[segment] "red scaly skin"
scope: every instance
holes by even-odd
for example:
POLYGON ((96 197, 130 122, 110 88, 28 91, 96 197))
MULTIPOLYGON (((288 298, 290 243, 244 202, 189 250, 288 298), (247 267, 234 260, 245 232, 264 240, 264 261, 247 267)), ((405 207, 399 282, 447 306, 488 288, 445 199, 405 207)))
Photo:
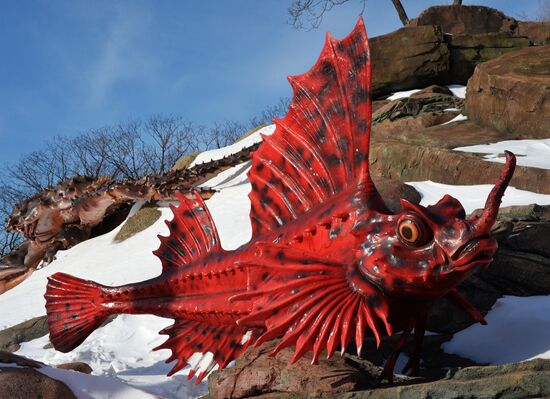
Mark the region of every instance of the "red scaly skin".
POLYGON ((324 350, 329 358, 338 349, 344 352, 352 340, 361 353, 365 335, 372 334, 379 344, 381 336, 403 331, 394 351, 386 363, 381 378, 392 381, 395 362, 409 334, 415 329, 414 351, 406 368, 417 369, 429 306, 434 299, 445 296, 468 312, 476 321, 484 323, 482 315, 458 293, 455 287, 474 272, 488 267, 497 248, 496 241, 489 236, 501 199, 514 171, 515 157, 507 151, 507 161, 500 178, 488 197, 484 211, 479 218, 466 219, 464 209, 456 199, 446 195, 435 205, 426 207, 402 201, 402 211, 395 214, 389 212, 373 184, 369 174, 368 156, 371 121, 370 56, 363 23, 361 19, 351 34, 339 41, 329 36, 319 59, 313 68, 305 74, 289 78, 295 95, 284 119, 275 121, 277 129, 254 154, 250 172, 252 240, 235 251, 226 251, 221 248, 216 228, 205 204, 198 195, 195 202, 181 195, 179 208, 173 207, 174 219, 168 223, 171 235, 161 238, 161 247, 154 253, 162 260, 163 270, 160 276, 144 282, 117 287, 108 287, 61 273, 51 275, 45 297, 51 341, 56 349, 66 352, 77 346, 111 314, 151 314, 175 319, 174 324, 160 332, 170 337, 159 348, 171 349, 172 355, 166 362, 176 360, 171 374, 190 364, 192 369, 189 379, 199 370, 197 383, 216 366, 223 368, 251 344, 258 345, 271 339, 282 338, 273 353, 295 345, 293 362, 312 350, 314 365, 324 350))

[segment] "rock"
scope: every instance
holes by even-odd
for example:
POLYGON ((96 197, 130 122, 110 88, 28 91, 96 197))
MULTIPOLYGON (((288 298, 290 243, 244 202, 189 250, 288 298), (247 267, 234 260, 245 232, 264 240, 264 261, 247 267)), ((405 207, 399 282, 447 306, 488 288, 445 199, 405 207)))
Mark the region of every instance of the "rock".
MULTIPOLYGON (((480 127, 470 122, 461 122, 440 126, 436 126, 410 133, 408 131, 394 132, 391 137, 378 137, 375 128, 370 151, 371 174, 404 181, 417 181, 430 180, 450 184, 494 184, 500 175, 502 164, 484 161, 482 157, 476 154, 454 151, 450 149, 460 146, 469 145, 513 139, 513 135, 501 133, 493 130, 480 127)), ((511 185, 517 188, 541 193, 550 194, 550 170, 545 169, 517 166, 511 185)))
POLYGON ((403 98, 395 100, 377 108, 373 115, 373 132, 377 139, 391 138, 395 135, 401 132, 406 132, 410 134, 428 127, 438 125, 446 122, 454 118, 460 111, 444 111, 450 109, 460 110, 463 106, 463 100, 451 94, 442 94, 437 91, 449 90, 438 86, 432 86, 414 94, 408 98, 403 98))
POLYGON ((359 392, 350 392, 334 397, 340 399, 380 399, 384 398, 415 399, 419 398, 448 399, 464 398, 473 399, 488 399, 493 398, 508 399, 531 398, 541 398, 550 396, 550 360, 537 359, 532 361, 495 366, 468 367, 449 374, 447 378, 437 381, 417 384, 403 385, 359 392))
POLYGON ((68 387, 63 383, 47 376, 33 369, 25 368, 20 368, 0 367, 0 380, 1 392, 0 396, 3 398, 18 399, 76 399, 76 397, 68 387))
POLYGON ((400 182, 402 181, 380 178, 373 178, 374 183, 385 202, 387 206, 391 211, 396 212, 401 210, 400 199, 403 198, 414 204, 419 204, 421 197, 417 190, 413 186, 400 182))
POLYGON ((493 128, 499 131, 515 133, 519 138, 523 135, 533 138, 547 138, 550 131, 550 67, 550 46, 542 46, 523 49, 506 54, 477 66, 472 77, 468 82, 467 95, 465 106, 465 114, 472 120, 481 125, 493 128))
POLYGON ((60 364, 56 366, 58 368, 67 370, 71 370, 87 374, 91 374, 93 370, 89 365, 83 362, 69 362, 71 363, 66 363, 60 364))
MULTIPOLYGON (((428 322, 428 330, 433 332, 445 334, 453 334, 468 327, 476 322, 470 318, 468 314, 463 310, 444 298, 438 298, 431 307, 428 322)), ((498 298, 502 296, 502 292, 486 281, 475 275, 474 275, 459 285, 458 290, 465 298, 485 315, 492 307, 498 298)))
POLYGON ((370 40, 371 56, 373 65, 372 78, 373 76, 372 87, 373 95, 377 97, 397 91, 423 87, 431 84, 442 83, 449 70, 449 51, 440 28, 433 26, 422 26, 418 27, 405 27, 389 34, 375 37, 370 40))
POLYGON ((20 347, 19 343, 29 341, 43 336, 48 334, 47 320, 46 316, 40 316, 21 323, 6 329, 0 332, 0 350, 6 350, 12 352, 17 351, 20 347))
POLYGON ((442 94, 450 96, 455 96, 449 88, 445 86, 435 85, 431 85, 417 92, 412 94, 409 98, 421 98, 425 96, 423 95, 430 94, 442 94))
POLYGON ((294 364, 289 364, 295 348, 286 348, 274 357, 268 355, 278 343, 271 341, 258 348, 250 348, 238 358, 234 367, 213 373, 208 379, 209 397, 213 399, 236 399, 252 397, 263 394, 270 394, 279 397, 318 398, 323 397, 332 398, 336 394, 376 386, 380 370, 369 362, 353 356, 334 356, 328 360, 321 358, 317 366, 311 366, 311 352, 294 364))
MULTIPOLYGON (((502 221, 539 221, 550 222, 550 205, 545 205, 531 204, 529 205, 514 206, 504 207, 500 207, 498 215, 498 219, 502 221)), ((481 210, 476 210, 476 213, 481 214, 481 210)))
POLYGON ((526 37, 535 45, 546 45, 550 44, 550 22, 542 22, 522 21, 518 21, 518 35, 526 37))
POLYGON ((409 116, 400 118, 392 121, 392 120, 387 119, 380 123, 373 125, 373 131, 377 138, 378 139, 386 139, 390 140, 403 132, 410 134, 421 131, 427 128, 447 122, 451 120, 457 116, 458 112, 441 112, 437 113, 433 112, 423 112, 416 116, 409 116))
POLYGON ((410 21, 410 26, 415 26, 436 25, 441 26, 444 33, 449 33, 454 35, 467 34, 481 34, 495 32, 500 32, 515 33, 518 28, 518 21, 505 15, 501 12, 495 9, 482 6, 451 5, 447 6, 436 6, 428 8, 422 12, 419 16, 410 21))
POLYGON ((550 295, 550 223, 543 223, 527 228, 523 231, 512 235, 499 243, 499 249, 496 255, 495 260, 489 269, 479 274, 479 277, 496 288, 504 295, 526 296, 535 295, 550 295))
POLYGON ((0 351, 0 363, 9 364, 15 364, 21 367, 26 367, 39 368, 43 366, 43 364, 39 362, 30 359, 5 351, 0 351))
POLYGON ((454 35, 449 37, 450 61, 450 67, 451 73, 449 81, 455 83, 466 84, 468 80, 472 75, 475 69, 476 65, 498 57, 506 53, 529 46, 530 42, 528 38, 524 37, 518 37, 506 32, 494 32, 496 33, 481 34, 471 35, 473 34, 454 35))
POLYGON ((372 117, 373 121, 373 126, 387 120, 394 121, 397 119, 409 116, 415 116, 428 113, 442 113, 447 109, 451 108, 462 109, 463 105, 463 100, 457 97, 452 95, 424 92, 419 92, 410 97, 395 100, 377 108, 372 117))

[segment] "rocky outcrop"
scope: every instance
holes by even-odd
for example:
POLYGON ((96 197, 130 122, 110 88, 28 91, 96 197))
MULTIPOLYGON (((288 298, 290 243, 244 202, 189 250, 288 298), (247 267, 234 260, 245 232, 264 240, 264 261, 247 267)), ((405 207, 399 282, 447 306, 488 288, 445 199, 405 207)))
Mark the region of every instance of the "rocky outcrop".
POLYGON ((0 367, 0 378, 1 394, 3 398, 18 399, 76 399, 76 397, 68 387, 62 382, 49 377, 33 369, 25 368, 20 368, 0 367))
POLYGON ((440 28, 435 26, 421 26, 417 27, 405 27, 389 34, 375 37, 370 40, 371 56, 373 65, 372 76, 372 90, 375 97, 401 90, 423 87, 431 84, 444 82, 449 70, 449 51, 440 28))
POLYGON ((411 26, 437 25, 441 27, 444 33, 449 33, 454 35, 469 34, 471 35, 498 32, 515 33, 518 29, 518 21, 505 15, 501 12, 492 8, 482 6, 452 5, 446 6, 437 6, 431 7, 425 10, 416 18, 410 21, 411 26))
POLYGON ((35 370, 41 368, 43 364, 8 352, 0 351, 0 363, 4 365, 0 367, 0 397, 14 399, 76 399, 76 397, 70 389, 63 383, 35 370), (13 367, 8 366, 13 364, 13 367))
POLYGON ((373 113, 373 130, 378 140, 385 138, 391 138, 401 132, 407 132, 408 134, 450 121, 459 113, 463 106, 463 100, 455 96, 445 87, 432 85, 408 97, 392 101, 378 107, 373 113))
POLYGON ((381 196, 384 200, 387 207, 393 212, 398 212, 401 208, 400 199, 403 198, 414 204, 419 204, 421 197, 417 190, 412 186, 397 180, 387 179, 379 177, 374 177, 373 180, 381 196))
POLYGON ((526 296, 535 295, 550 295, 550 222, 537 224, 532 221, 525 230, 514 234, 499 243, 499 250, 496 255, 493 265, 486 271, 480 274, 480 278, 489 283, 504 295, 526 296))
POLYGON ((70 363, 66 363, 60 364, 56 366, 58 368, 67 370, 71 370, 87 374, 91 374, 93 370, 87 363, 81 362, 72 362, 70 363))
POLYGON ((528 362, 507 364, 499 366, 469 367, 451 373, 444 379, 433 382, 398 386, 358 392, 351 392, 333 397, 340 399, 381 399, 385 398, 412 399, 422 398, 453 399, 461 398, 478 399, 490 399, 494 398, 507 399, 532 398, 541 398, 550 396, 550 360, 537 359, 528 362))
POLYGON ((519 21, 517 35, 526 37, 535 45, 546 45, 550 44, 550 22, 519 21))
POLYGON ((5 350, 11 352, 17 351, 20 347, 20 343, 29 341, 43 336, 48 334, 48 329, 46 316, 40 316, 26 321, 1 331, 0 332, 0 350, 5 350))
MULTIPOLYGON (((512 139, 513 136, 504 134, 480 127, 470 122, 460 122, 446 125, 432 127, 414 132, 402 131, 394 131, 391 138, 383 137, 378 138, 375 131, 374 140, 371 146, 370 155, 371 173, 392 179, 397 179, 403 181, 417 181, 430 180, 443 183, 464 185, 475 184, 495 184, 502 167, 502 164, 485 161, 480 155, 451 150, 456 147, 512 139)), ((542 193, 550 194, 550 170, 518 166, 511 181, 511 185, 517 188, 542 193)))
POLYGON ((250 348, 237 359, 235 367, 216 372, 208 378, 209 397, 213 399, 237 399, 255 397, 260 395, 271 394, 267 397, 304 398, 329 398, 336 394, 356 390, 375 387, 377 383, 377 377, 380 372, 378 368, 369 362, 353 356, 335 356, 329 360, 321 359, 318 366, 311 366, 311 354, 305 356, 292 365, 290 363, 293 353, 293 349, 287 347, 274 357, 269 356, 269 352, 275 348, 277 342, 270 341, 259 348, 250 348))
POLYGON ((496 32, 485 34, 469 34, 453 35, 448 38, 450 53, 450 74, 449 81, 455 83, 466 84, 468 80, 472 75, 477 65, 500 56, 500 55, 530 46, 530 40, 525 37, 515 36, 507 32, 496 32))
POLYGON ((550 46, 528 48, 506 54, 478 66, 468 84, 465 112, 470 119, 481 125, 493 128, 499 131, 514 133, 517 137, 532 138, 547 138, 550 130, 550 46))

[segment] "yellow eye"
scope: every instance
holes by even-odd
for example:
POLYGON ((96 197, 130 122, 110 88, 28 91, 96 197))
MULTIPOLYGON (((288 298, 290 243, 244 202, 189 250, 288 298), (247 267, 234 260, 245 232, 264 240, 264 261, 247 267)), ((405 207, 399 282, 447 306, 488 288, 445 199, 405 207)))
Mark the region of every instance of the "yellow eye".
POLYGON ((428 229, 423 222, 408 217, 403 219, 398 223, 398 227, 397 231, 400 239, 405 243, 414 246, 420 246, 426 243, 431 239, 431 235, 428 229))

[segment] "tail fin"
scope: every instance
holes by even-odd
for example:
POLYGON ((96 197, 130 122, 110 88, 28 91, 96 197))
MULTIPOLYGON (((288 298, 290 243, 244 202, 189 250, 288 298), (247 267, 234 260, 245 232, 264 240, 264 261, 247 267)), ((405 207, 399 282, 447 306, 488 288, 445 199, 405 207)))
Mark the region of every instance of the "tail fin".
POLYGON ((56 350, 63 352, 68 352, 80 345, 87 337, 105 321, 110 314, 108 308, 101 306, 103 302, 102 293, 103 286, 92 281, 84 280, 62 273, 56 273, 48 278, 47 290, 45 295, 49 329, 50 333, 50 340, 56 350))

